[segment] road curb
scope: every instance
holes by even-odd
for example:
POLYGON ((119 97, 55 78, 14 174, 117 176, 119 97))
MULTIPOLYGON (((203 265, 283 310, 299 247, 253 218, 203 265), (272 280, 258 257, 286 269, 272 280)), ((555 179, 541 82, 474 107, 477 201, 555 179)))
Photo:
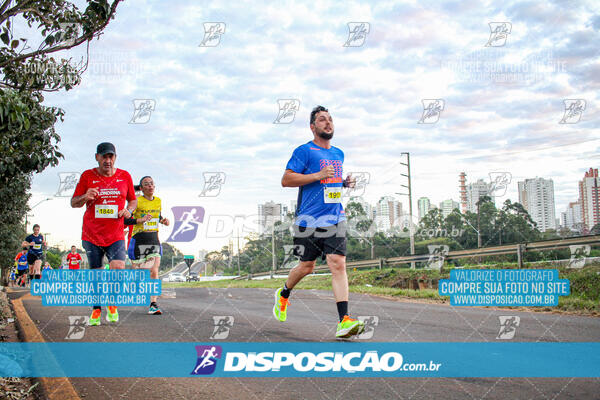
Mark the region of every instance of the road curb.
MULTIPOLYGON (((15 321, 19 329, 19 335, 24 342, 45 342, 44 338, 28 314, 22 302, 23 299, 34 299, 29 293, 21 298, 9 300, 12 303, 15 316, 15 321)), ((44 377, 37 377, 36 379, 40 384, 41 389, 47 399, 52 400, 81 400, 69 378, 65 377, 52 378, 44 377)), ((7 293, 13 292, 12 288, 7 288, 7 293)))

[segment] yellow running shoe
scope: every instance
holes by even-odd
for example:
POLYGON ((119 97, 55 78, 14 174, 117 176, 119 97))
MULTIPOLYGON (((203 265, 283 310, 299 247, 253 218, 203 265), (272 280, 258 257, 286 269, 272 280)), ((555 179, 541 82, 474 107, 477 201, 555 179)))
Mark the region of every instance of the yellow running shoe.
POLYGON ((273 308, 273 314, 275 318, 282 322, 286 321, 287 315, 287 308, 290 303, 288 298, 281 297, 281 292, 284 288, 279 288, 275 293, 275 304, 273 308))
POLYGON ((337 325, 336 336, 338 338, 348 338, 354 335, 358 335, 364 332, 365 327, 364 326, 364 322, 354 319, 346 315, 341 322, 337 325))
POLYGON ((106 316, 107 321, 110 322, 118 322, 119 318, 118 312, 116 306, 108 306, 108 312, 106 316))
POLYGON ((89 320, 88 324, 91 326, 96 326, 100 325, 101 313, 101 309, 94 309, 89 319, 89 320))

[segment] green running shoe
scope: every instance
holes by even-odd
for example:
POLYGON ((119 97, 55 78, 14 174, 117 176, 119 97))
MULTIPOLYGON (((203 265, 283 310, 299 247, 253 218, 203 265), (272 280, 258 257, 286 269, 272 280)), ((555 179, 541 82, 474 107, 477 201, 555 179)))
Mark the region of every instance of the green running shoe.
POLYGON ((286 321, 287 315, 287 308, 290 303, 288 298, 281 297, 281 292, 284 288, 279 288, 275 293, 275 303, 273 309, 273 314, 275 318, 282 322, 286 321))
POLYGON ((94 309, 89 319, 88 325, 92 326, 96 326, 100 325, 101 313, 101 309, 94 309))
POLYGON ((118 322, 119 318, 118 311, 116 306, 108 306, 108 312, 106 316, 106 320, 109 322, 118 322))
POLYGON ((343 319, 337 326, 336 334, 336 338, 348 338, 352 336, 361 334, 365 328, 363 322, 355 319, 351 319, 347 314, 343 319))

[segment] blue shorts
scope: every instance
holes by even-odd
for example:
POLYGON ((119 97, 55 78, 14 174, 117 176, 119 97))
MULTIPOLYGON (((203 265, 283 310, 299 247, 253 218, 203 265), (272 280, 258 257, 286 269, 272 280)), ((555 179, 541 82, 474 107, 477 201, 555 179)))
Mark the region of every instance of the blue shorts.
POLYGON ((90 269, 95 269, 104 267, 103 262, 104 255, 106 255, 109 263, 114 260, 125 261, 126 256, 125 241, 121 240, 115 242, 108 246, 97 246, 90 242, 83 240, 82 245, 86 252, 90 269))

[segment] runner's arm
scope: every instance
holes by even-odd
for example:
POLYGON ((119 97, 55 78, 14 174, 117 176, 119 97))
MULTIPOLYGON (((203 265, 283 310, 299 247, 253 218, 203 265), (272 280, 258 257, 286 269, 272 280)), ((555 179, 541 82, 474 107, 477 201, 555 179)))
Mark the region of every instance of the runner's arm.
POLYGON ((85 193, 79 196, 76 196, 72 197, 71 202, 71 207, 74 208, 79 208, 83 206, 86 202, 90 200, 94 200, 99 193, 98 189, 94 188, 89 188, 85 193))
POLYGON ((296 187, 303 186, 322 179, 329 178, 334 176, 334 170, 332 166, 325 166, 321 171, 311 174, 303 174, 295 172, 290 169, 286 169, 282 178, 281 182, 283 187, 296 187))
POLYGON ((79 208, 83 206, 86 202, 87 201, 86 199, 87 195, 85 194, 80 196, 74 197, 71 200, 71 207, 74 208, 79 208))
POLYGON ((133 212, 137 207, 137 198, 132 199, 134 200, 129 200, 127 206, 127 208, 131 214, 132 216, 133 214, 133 212), (132 211, 130 210, 134 210, 132 211))

